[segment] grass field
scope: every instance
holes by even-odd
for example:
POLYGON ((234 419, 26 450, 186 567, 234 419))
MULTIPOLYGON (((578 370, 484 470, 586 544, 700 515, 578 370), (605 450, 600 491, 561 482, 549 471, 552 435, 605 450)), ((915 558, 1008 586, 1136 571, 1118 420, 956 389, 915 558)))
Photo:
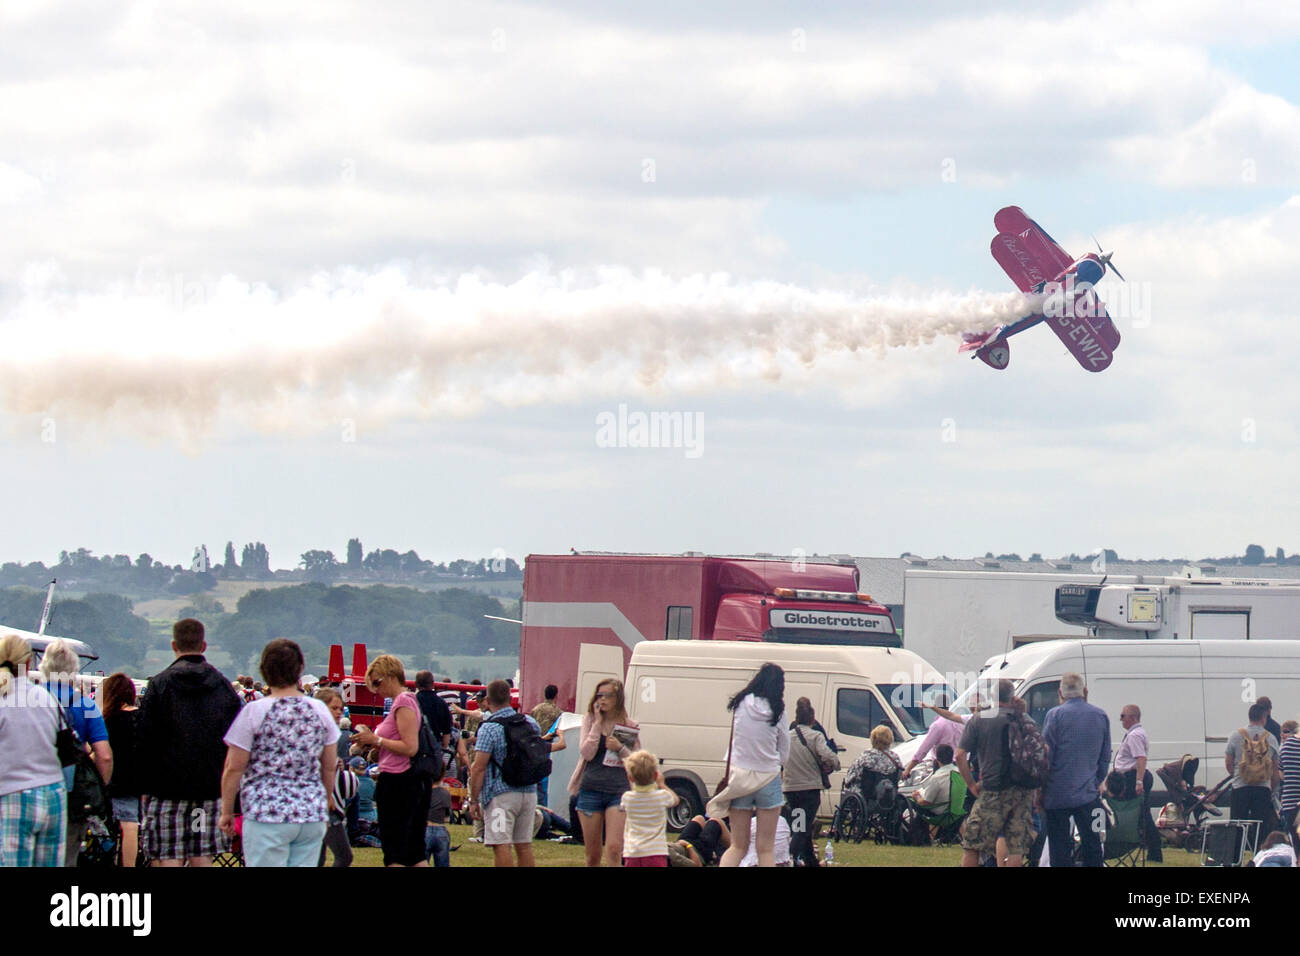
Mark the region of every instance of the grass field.
POLYGON ((209 598, 220 603, 227 613, 234 613, 239 599, 253 590, 294 586, 295 582, 261 581, 242 581, 220 580, 214 589, 200 594, 138 601, 134 605, 134 613, 150 620, 164 620, 170 623, 176 620, 180 610, 195 603, 197 597, 209 598))
MULTIPOLYGON (((961 850, 955 846, 933 847, 906 847, 882 845, 866 842, 859 844, 841 842, 834 845, 835 866, 858 867, 956 867, 960 862, 961 850)), ((460 846, 451 855, 451 866, 456 867, 489 867, 493 865, 493 851, 481 844, 467 842, 472 833, 470 826, 448 826, 453 847, 460 846)), ((533 844, 537 865, 549 867, 584 866, 584 848, 579 845, 566 845, 546 841, 533 844)), ((1180 849, 1166 848, 1163 864, 1147 864, 1151 868, 1174 867, 1195 867, 1200 865, 1200 856, 1180 849)), ((382 867, 382 852, 376 849, 360 848, 354 850, 354 866, 369 867, 382 867)), ((818 840, 819 855, 824 848, 825 838, 818 840)))

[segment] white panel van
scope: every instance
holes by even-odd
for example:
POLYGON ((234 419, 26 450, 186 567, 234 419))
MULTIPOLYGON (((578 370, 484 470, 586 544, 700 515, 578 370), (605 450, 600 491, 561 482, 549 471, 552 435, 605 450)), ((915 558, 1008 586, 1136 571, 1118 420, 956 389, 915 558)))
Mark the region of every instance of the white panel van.
MULTIPOLYGON (((900 648, 799 645, 756 642, 666 640, 641 642, 634 648, 625 681, 629 715, 640 724, 642 744, 660 758, 666 782, 683 798, 669 821, 677 829, 702 810, 724 773, 731 718, 726 706, 729 699, 747 684, 764 662, 776 663, 785 670, 787 720, 792 720, 796 699, 808 696, 821 724, 842 750, 840 757, 843 770, 870 745, 869 734, 880 723, 890 726, 897 740, 905 741, 923 732, 934 713, 919 706, 943 695, 952 701, 952 691, 940 673, 915 654, 900 648)), ((823 797, 822 812, 829 815, 838 799, 844 771, 832 774, 832 789, 823 797)))
MULTIPOLYGON (((980 677, 1011 679, 1040 727, 1048 710, 1057 705, 1060 679, 1067 671, 1084 675, 1089 701, 1105 709, 1111 720, 1112 750, 1117 750, 1125 733, 1118 719, 1124 704, 1138 705, 1150 743, 1149 770, 1189 753, 1200 759, 1198 782, 1211 787, 1227 776, 1223 754, 1229 735, 1246 724, 1248 707, 1260 696, 1270 696, 1279 723, 1300 713, 1300 641, 1199 640, 1195 641, 1088 639, 1032 643, 990 659, 980 677)), ((903 743, 896 751, 906 761, 919 744, 903 743)), ((971 695, 969 689, 955 710, 971 695)))

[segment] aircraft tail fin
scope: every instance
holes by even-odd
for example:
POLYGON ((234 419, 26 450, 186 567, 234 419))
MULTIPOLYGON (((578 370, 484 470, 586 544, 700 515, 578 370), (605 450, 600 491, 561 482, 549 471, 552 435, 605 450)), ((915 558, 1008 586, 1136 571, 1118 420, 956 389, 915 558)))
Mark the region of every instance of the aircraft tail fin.
POLYGON ((1005 370, 1009 364, 1009 343, 1005 338, 997 337, 978 349, 975 356, 995 370, 1005 370))

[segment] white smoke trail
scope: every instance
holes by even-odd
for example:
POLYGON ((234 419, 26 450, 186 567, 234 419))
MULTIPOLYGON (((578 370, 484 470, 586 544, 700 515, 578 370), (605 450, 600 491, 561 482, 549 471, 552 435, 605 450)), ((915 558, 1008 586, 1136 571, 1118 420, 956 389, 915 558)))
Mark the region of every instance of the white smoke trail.
POLYGON ((506 285, 467 274, 451 281, 416 283, 400 268, 322 275, 288 296, 227 277, 207 288, 180 283, 118 289, 88 296, 30 288, 0 324, 0 404, 12 414, 161 415, 199 433, 222 411, 240 409, 265 427, 293 428, 306 408, 318 427, 324 410, 362 406, 379 418, 446 412, 466 415, 488 403, 511 406, 612 395, 629 390, 714 389, 769 382, 834 355, 915 347, 1028 314, 1020 293, 938 293, 921 297, 865 296, 770 282, 736 282, 723 275, 685 277, 607 269, 590 274, 535 272, 506 285))

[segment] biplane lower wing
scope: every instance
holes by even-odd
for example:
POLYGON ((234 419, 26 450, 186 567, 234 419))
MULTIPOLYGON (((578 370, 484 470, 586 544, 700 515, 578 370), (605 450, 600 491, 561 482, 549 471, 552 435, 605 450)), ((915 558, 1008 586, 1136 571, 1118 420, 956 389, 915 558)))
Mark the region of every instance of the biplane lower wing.
POLYGON ((1090 290, 1074 297, 1059 314, 1047 315, 1046 321, 1083 369, 1092 372, 1101 372, 1111 364, 1120 336, 1104 307, 1090 290))

